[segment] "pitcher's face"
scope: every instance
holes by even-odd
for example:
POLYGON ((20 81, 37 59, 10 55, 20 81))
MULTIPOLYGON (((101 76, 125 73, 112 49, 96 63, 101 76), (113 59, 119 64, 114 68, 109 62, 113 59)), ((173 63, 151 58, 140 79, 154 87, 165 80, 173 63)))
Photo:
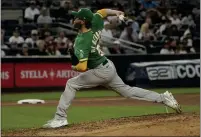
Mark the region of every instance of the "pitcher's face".
POLYGON ((78 18, 76 18, 73 23, 74 28, 79 29, 80 30, 82 26, 83 24, 84 26, 84 21, 78 18))

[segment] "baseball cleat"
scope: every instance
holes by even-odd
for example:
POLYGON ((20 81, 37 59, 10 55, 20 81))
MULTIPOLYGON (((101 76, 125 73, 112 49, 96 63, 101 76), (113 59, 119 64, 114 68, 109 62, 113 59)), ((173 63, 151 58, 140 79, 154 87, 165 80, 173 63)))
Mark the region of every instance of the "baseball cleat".
POLYGON ((63 127, 67 125, 68 125, 68 123, 66 119, 64 120, 58 119, 54 119, 49 121, 44 125, 43 124, 43 128, 56 128, 63 127))
POLYGON ((167 90, 163 95, 164 96, 164 100, 163 103, 167 106, 173 109, 178 113, 181 113, 182 112, 181 107, 174 97, 173 97, 172 93, 168 92, 167 90))

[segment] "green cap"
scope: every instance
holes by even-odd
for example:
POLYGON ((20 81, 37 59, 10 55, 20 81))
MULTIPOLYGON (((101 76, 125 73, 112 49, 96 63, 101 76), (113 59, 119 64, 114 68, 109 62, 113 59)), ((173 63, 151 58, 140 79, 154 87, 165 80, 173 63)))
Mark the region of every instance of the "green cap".
POLYGON ((88 21, 92 21, 93 17, 93 14, 91 10, 86 8, 81 8, 78 12, 74 11, 73 10, 71 14, 80 19, 87 20, 88 21))

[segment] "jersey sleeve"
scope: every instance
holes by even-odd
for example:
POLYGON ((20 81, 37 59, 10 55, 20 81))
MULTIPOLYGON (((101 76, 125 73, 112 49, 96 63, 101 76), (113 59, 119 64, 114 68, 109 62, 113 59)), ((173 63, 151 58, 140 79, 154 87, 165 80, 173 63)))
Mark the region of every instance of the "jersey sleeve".
POLYGON ((90 38, 86 39, 88 38, 83 38, 83 39, 78 42, 80 43, 76 43, 79 45, 76 45, 75 52, 75 56, 78 58, 79 62, 87 61, 88 59, 89 54, 91 50, 92 42, 91 43, 90 38))
POLYGON ((96 12, 98 13, 94 13, 93 19, 92 22, 92 31, 95 32, 102 30, 104 27, 104 22, 103 17, 100 13, 96 12))

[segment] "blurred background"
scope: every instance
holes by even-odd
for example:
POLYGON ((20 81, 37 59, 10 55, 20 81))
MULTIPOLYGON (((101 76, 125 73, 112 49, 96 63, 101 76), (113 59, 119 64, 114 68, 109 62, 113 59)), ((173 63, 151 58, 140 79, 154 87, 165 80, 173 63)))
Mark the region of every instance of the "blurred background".
POLYGON ((104 28, 101 33, 100 48, 105 55, 113 61, 121 78, 128 84, 145 87, 156 87, 199 86, 200 70, 199 64, 200 52, 200 0, 189 0, 16 0, 2 0, 1 5, 1 47, 2 69, 1 75, 2 83, 2 88, 37 88, 61 87, 65 86, 66 80, 79 74, 70 69, 70 60, 67 50, 73 45, 77 32, 72 26, 73 18, 70 14, 72 10, 79 10, 79 8, 86 7, 95 12, 99 9, 106 8, 114 9, 124 11, 127 18, 126 22, 121 22, 115 17, 108 17, 104 19, 104 28))

